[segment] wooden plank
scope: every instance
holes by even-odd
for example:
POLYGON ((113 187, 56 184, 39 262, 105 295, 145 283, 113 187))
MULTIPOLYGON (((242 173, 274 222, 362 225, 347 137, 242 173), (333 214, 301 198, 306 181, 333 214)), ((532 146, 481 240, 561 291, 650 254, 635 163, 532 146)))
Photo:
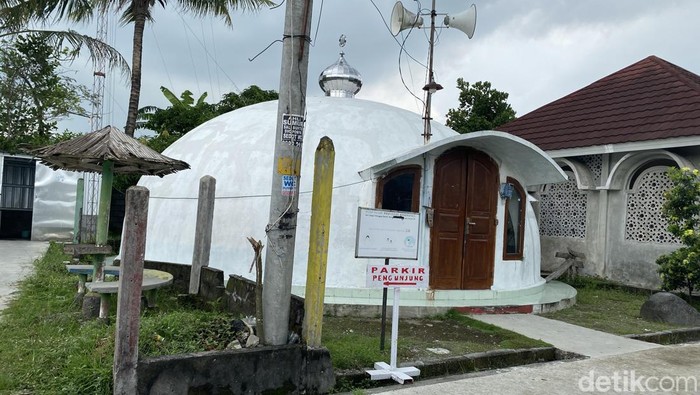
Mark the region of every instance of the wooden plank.
MULTIPOLYGON (((69 273, 75 274, 79 274, 92 275, 94 268, 92 265, 75 265, 71 264, 66 266, 66 268, 69 273)), ((120 266, 113 266, 109 265, 104 267, 104 273, 108 275, 112 275, 119 276, 120 272, 120 266)))
POLYGON ((137 393, 137 377, 138 347, 142 285, 144 278, 144 263, 148 210, 149 192, 147 188, 135 186, 128 189, 126 195, 124 240, 122 246, 122 270, 119 283, 115 344, 113 364, 113 395, 128 395, 137 393))
POLYGON ((108 255, 112 254, 112 247, 108 245, 81 244, 64 244, 64 253, 70 255, 92 255, 97 254, 108 255))
POLYGON ((190 278, 189 289, 190 294, 198 294, 199 290, 201 271, 201 267, 208 267, 209 263, 213 223, 213 218, 215 199, 216 179, 207 175, 200 178, 198 201, 198 205, 195 232, 194 236, 195 240, 190 278))
POLYGON ((571 259, 567 259, 566 261, 559 266, 559 268, 546 277, 544 281, 549 282, 558 278, 575 263, 575 260, 571 259))

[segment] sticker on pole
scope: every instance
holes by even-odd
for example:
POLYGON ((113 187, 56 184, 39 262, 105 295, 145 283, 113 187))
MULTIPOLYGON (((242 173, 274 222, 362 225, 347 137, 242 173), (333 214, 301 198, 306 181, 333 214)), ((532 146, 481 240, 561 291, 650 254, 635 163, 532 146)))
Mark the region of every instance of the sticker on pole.
POLYGON ((297 184, 295 176, 287 175, 282 175, 282 183, 281 196, 293 196, 296 190, 296 184, 297 184))
POLYGON ((386 288, 391 287, 414 288, 428 288, 428 273, 425 267, 419 266, 397 265, 367 265, 366 284, 367 288, 386 288))
POLYGON ((305 121, 303 115, 283 114, 282 119, 282 130, 281 141, 288 144, 297 147, 302 147, 304 126, 305 121))
POLYGON ((418 258, 419 214, 413 212, 373 209, 359 207, 358 212, 358 220, 355 255, 356 258, 387 258, 416 260, 418 258))

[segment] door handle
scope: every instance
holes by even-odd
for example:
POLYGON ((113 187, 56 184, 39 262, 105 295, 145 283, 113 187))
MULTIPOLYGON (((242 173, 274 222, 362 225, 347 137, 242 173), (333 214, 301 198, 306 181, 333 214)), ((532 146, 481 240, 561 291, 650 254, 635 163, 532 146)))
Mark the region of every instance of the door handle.
POLYGON ((465 234, 469 234, 469 227, 475 225, 477 224, 475 222, 471 222, 471 220, 468 216, 465 221, 465 234))

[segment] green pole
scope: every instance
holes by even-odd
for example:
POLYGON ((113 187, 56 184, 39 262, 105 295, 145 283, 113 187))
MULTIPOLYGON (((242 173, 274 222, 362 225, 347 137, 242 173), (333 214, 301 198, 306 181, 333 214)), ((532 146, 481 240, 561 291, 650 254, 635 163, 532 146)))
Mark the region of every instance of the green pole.
MULTIPOLYGON (((105 160, 103 164, 102 180, 100 194, 99 208, 96 229, 96 246, 102 246, 106 245, 108 228, 113 180, 113 172, 114 166, 113 162, 109 160, 105 160)), ((93 262, 94 268, 94 281, 103 281, 104 277, 103 267, 104 261, 104 254, 95 254, 93 262)))
POLYGON ((302 333, 304 339, 309 347, 321 347, 322 323, 325 291, 331 211, 333 178, 335 152, 332 140, 324 135, 317 148, 315 157, 310 230, 306 287, 305 292, 305 312, 302 333))
POLYGON ((102 183, 101 183, 99 207, 96 231, 96 245, 101 246, 106 244, 110 210, 113 179, 113 170, 114 166, 112 161, 106 160, 103 164, 102 183))
POLYGON ((76 194, 76 198, 74 218, 73 243, 77 245, 80 241, 80 233, 81 219, 83 207, 84 191, 84 179, 80 177, 77 181, 76 194))

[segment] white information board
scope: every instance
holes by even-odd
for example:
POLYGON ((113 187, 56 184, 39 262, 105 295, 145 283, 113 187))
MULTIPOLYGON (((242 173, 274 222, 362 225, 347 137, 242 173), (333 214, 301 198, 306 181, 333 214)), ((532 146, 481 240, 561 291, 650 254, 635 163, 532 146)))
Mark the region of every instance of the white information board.
POLYGON ((356 258, 387 258, 416 260, 418 256, 418 242, 420 218, 419 213, 365 208, 361 207, 358 210, 358 220, 355 255, 356 258))

